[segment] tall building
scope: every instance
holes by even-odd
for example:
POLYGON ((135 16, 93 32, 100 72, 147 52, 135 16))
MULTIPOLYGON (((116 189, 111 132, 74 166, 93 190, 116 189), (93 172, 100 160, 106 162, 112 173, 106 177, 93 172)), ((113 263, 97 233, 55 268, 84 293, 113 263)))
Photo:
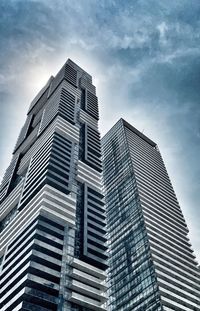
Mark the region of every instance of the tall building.
POLYGON ((180 311, 200 311, 200 273, 188 237, 188 230, 160 153, 156 144, 121 118, 102 139, 103 165, 103 172, 105 188, 105 199, 106 203, 109 246, 109 311, 169 311, 173 310, 180 311))
POLYGON ((94 86, 90 75, 69 59, 56 76, 52 77, 31 103, 26 120, 14 149, 12 161, 5 174, 0 189, 0 228, 1 294, 0 311, 32 310, 43 311, 55 310, 64 311, 105 311, 106 291, 105 283, 107 263, 107 251, 105 235, 105 212, 101 181, 101 158, 100 137, 98 129, 98 103, 94 86))

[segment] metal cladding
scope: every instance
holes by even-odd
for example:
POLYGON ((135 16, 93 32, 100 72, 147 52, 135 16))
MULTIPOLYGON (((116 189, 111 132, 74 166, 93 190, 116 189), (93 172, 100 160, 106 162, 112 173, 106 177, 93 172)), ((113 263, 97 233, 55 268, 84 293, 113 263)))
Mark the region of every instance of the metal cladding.
POLYGON ((108 287, 109 295, 109 301, 108 310, 113 311, 164 311, 174 310, 179 311, 200 311, 200 273, 188 237, 188 230, 160 153, 156 144, 121 118, 102 140, 103 166, 103 172, 109 245, 109 269, 108 273, 109 281, 108 287))
POLYGON ((0 257, 1 269, 0 292, 1 296, 0 307, 1 311, 24 311, 31 310, 46 311, 50 310, 85 311, 105 311, 106 296, 105 273, 107 266, 107 250, 105 234, 105 211, 101 180, 101 156, 100 135, 98 131, 98 102, 95 88, 92 84, 92 77, 69 59, 55 77, 51 77, 45 86, 31 103, 24 126, 23 126, 14 149, 12 161, 6 172, 0 187, 0 257))

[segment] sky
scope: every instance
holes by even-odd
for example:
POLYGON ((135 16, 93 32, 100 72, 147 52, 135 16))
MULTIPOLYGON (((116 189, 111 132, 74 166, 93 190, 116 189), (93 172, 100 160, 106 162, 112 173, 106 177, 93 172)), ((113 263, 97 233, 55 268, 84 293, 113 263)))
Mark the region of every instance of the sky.
POLYGON ((96 85, 100 111, 100 130, 103 135, 121 116, 158 144, 190 231, 190 236, 195 253, 200 263, 200 95, 200 0, 134 0, 130 1, 112 0, 78 0, 74 1, 62 0, 0 0, 0 168, 0 180, 9 164, 15 142, 25 119, 28 108, 32 99, 43 86, 51 75, 55 75, 69 57, 93 76, 93 83, 96 85))

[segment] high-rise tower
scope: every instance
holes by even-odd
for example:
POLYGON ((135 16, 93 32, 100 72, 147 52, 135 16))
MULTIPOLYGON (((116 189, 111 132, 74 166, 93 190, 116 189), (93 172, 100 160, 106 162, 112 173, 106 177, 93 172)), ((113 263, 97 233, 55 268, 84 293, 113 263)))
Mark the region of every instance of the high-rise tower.
POLYGON ((174 310, 181 311, 200 310, 200 273, 188 237, 188 230, 168 175, 160 153, 156 144, 121 118, 102 140, 103 162, 103 170, 107 216, 107 223, 109 239, 109 302, 108 311, 159 311, 163 310, 170 311, 174 310))
POLYGON ((0 220, 1 300, 0 307, 1 311, 35 310, 40 311, 56 310, 69 311, 104 311, 106 298, 105 293, 106 246, 105 231, 105 217, 103 197, 101 190, 101 158, 100 137, 98 129, 98 103, 95 90, 91 76, 69 59, 56 76, 52 77, 31 103, 25 124, 22 129, 15 147, 11 163, 6 172, 0 188, 0 220))

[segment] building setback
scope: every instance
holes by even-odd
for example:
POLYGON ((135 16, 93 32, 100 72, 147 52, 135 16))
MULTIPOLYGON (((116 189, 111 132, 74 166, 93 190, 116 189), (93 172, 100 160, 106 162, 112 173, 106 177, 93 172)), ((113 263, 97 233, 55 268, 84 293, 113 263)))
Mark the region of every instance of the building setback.
POLYGON ((105 211, 101 186, 101 175, 102 169, 101 160, 100 135, 98 129, 98 104, 95 87, 92 83, 92 77, 69 59, 55 77, 52 77, 31 103, 25 123, 22 129, 15 147, 11 163, 6 172, 0 188, 0 226, 1 294, 0 311, 26 311, 30 310, 45 311, 51 310, 74 311, 105 311, 106 291, 105 280, 106 276, 105 272, 107 256, 106 252, 105 225, 105 211))
POLYGON ((109 300, 108 311, 159 311, 164 310, 169 311, 173 310, 180 311, 200 311, 200 273, 188 237, 188 229, 183 216, 160 153, 156 144, 121 118, 102 139, 103 166, 109 247, 109 300))

